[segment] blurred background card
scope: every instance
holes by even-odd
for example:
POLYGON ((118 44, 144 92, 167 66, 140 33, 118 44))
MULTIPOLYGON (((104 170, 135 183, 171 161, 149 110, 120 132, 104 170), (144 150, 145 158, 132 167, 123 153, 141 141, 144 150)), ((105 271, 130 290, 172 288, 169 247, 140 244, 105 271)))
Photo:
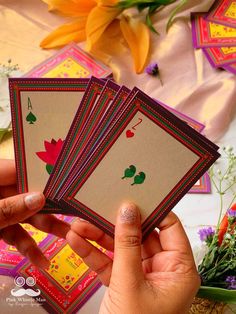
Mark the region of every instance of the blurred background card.
POLYGON ((112 73, 111 69, 106 66, 78 47, 75 43, 71 43, 65 47, 48 59, 44 61, 35 67, 29 72, 24 75, 26 77, 36 78, 40 77, 53 78, 87 78, 93 76, 106 78, 108 77, 112 77, 112 73))

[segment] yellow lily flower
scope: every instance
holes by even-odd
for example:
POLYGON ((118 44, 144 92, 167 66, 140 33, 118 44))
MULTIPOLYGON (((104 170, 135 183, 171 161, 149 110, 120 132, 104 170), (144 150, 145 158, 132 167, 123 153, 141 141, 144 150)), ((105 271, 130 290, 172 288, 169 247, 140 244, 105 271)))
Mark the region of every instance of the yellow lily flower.
POLYGON ((123 10, 117 6, 118 0, 41 0, 48 4, 49 10, 55 10, 67 16, 76 17, 77 19, 71 23, 60 26, 50 34, 41 42, 40 46, 45 49, 63 46, 72 41, 79 42, 87 40, 86 49, 91 52, 100 59, 104 59, 110 53, 105 51, 107 47, 111 45, 109 37, 109 44, 106 42, 108 41, 107 37, 103 35, 109 27, 113 27, 114 25, 118 25, 131 51, 134 61, 135 69, 137 73, 142 72, 148 56, 150 39, 149 36, 149 29, 143 22, 136 17, 120 16, 123 10), (120 23, 112 23, 116 20, 117 22, 120 17, 120 23), (98 46, 102 48, 102 52, 97 49, 98 46))
POLYGON ((121 30, 126 41, 130 48, 132 56, 133 56, 135 69, 136 73, 141 73, 143 70, 147 60, 149 51, 150 39, 150 33, 148 28, 146 24, 145 24, 137 18, 132 18, 124 16, 121 17, 120 24, 121 30))
POLYGON ((65 45, 73 41, 76 42, 81 42, 86 40, 86 34, 85 29, 86 23, 86 19, 80 19, 71 23, 63 25, 58 28, 51 33, 42 41, 41 40, 40 47, 41 47, 45 49, 57 48, 65 45))
POLYGON ((66 16, 73 17, 80 17, 87 16, 92 9, 96 6, 97 2, 96 0, 41 0, 44 2, 48 4, 48 10, 50 11, 54 11, 54 10, 59 12, 66 16))
POLYGON ((96 43, 101 36, 104 32, 105 30, 117 16, 119 16, 122 11, 122 10, 115 6, 114 6, 119 1, 115 0, 102 0, 104 1, 99 1, 98 5, 94 8, 92 10, 88 16, 86 27, 87 45, 86 47, 88 51, 90 51, 95 43, 96 43))

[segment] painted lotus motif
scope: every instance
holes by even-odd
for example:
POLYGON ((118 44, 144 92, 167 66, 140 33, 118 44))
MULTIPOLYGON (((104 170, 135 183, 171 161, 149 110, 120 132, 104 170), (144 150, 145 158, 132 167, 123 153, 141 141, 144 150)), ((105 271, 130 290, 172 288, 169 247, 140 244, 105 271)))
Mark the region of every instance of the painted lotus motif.
POLYGON ((49 174, 51 174, 51 173, 62 148, 64 141, 61 139, 56 140, 52 139, 51 142, 45 141, 47 140, 44 141, 45 151, 37 152, 36 153, 36 154, 42 161, 46 163, 46 169, 49 174))

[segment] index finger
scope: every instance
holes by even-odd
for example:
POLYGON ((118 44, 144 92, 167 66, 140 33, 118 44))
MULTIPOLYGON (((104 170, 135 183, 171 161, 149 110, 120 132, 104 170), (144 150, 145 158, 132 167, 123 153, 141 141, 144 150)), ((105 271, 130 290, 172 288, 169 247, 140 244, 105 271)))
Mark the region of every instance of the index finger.
POLYGON ((161 246, 163 250, 168 251, 179 251, 179 252, 192 255, 192 252, 190 244, 188 238, 182 225, 178 217, 172 212, 170 212, 163 220, 159 225, 158 227, 160 231, 159 236, 161 246))
POLYGON ((16 183, 16 173, 15 164, 14 160, 6 159, 0 159, 0 186, 4 186, 13 185, 16 183))

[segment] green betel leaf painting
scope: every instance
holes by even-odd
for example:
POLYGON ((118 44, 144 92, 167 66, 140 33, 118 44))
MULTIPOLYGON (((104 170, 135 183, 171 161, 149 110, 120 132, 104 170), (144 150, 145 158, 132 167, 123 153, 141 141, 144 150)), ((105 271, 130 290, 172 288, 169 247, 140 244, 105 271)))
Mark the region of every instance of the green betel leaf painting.
POLYGON ((129 178, 133 177, 136 171, 136 167, 134 165, 130 165, 129 168, 125 169, 124 173, 124 177, 123 175, 122 179, 129 178))
POLYGON ((132 186, 136 184, 141 184, 145 181, 146 177, 145 173, 143 172, 139 172, 139 174, 134 177, 134 182, 131 184, 132 186))
POLYGON ((49 175, 51 174, 54 166, 49 164, 46 164, 46 170, 49 175))
POLYGON ((30 111, 30 112, 26 117, 26 121, 30 123, 28 124, 34 124, 37 120, 36 116, 30 111))
POLYGON ((127 167, 124 171, 124 176, 120 179, 131 178, 134 177, 134 181, 133 182, 131 185, 133 185, 131 186, 141 184, 145 181, 146 177, 146 174, 143 172, 139 172, 135 177, 134 176, 136 172, 136 167, 134 165, 130 165, 128 169, 127 167))

